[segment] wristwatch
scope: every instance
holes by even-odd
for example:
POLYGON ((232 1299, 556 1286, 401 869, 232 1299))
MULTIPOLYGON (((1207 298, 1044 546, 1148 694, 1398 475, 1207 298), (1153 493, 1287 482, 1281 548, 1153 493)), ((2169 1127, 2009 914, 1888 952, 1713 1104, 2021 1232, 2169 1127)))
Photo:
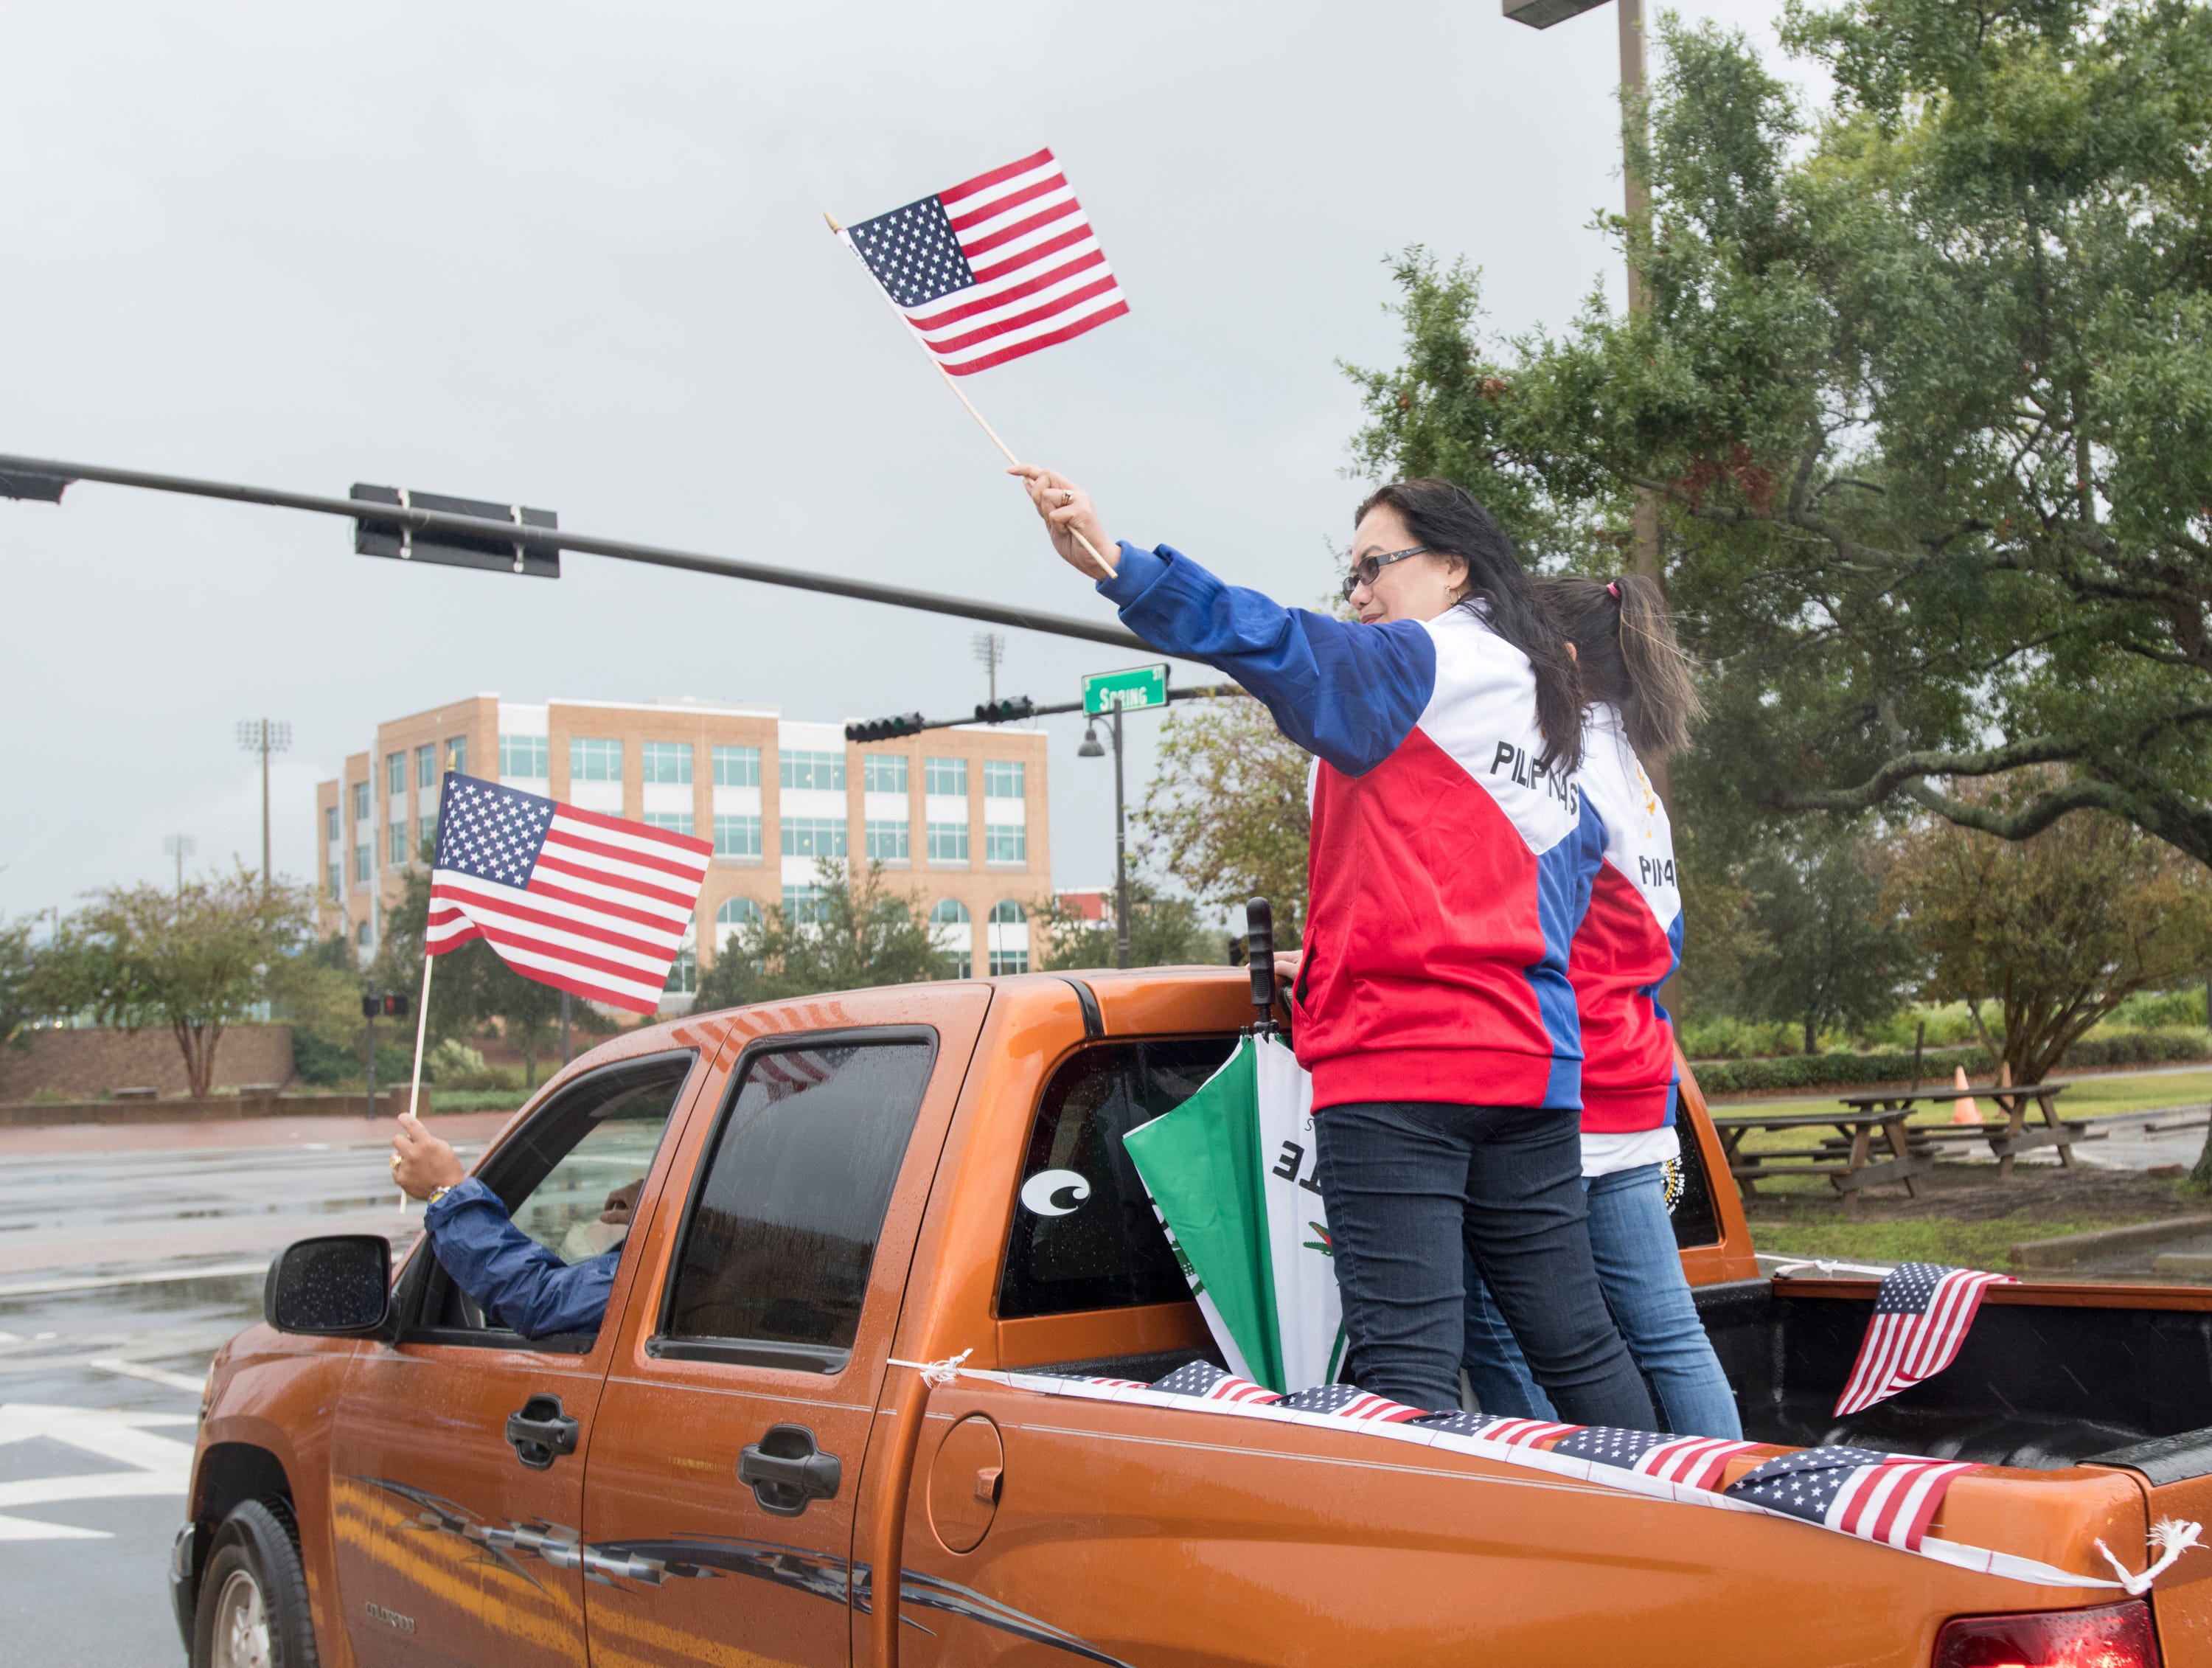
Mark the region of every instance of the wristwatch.
POLYGON ((446 1194, 452 1190, 452 1184, 435 1187, 428 1196, 426 1204, 434 1204, 446 1194))

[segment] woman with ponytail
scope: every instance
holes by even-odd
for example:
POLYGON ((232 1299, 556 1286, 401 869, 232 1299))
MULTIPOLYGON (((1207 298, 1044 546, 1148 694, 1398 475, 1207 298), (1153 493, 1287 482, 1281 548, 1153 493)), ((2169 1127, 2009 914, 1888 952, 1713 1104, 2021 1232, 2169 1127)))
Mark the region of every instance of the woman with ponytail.
MULTIPOLYGON (((1678 1159, 1674 1037, 1658 992, 1679 961, 1682 914, 1668 816, 1646 771, 1684 750, 1698 703, 1662 594, 1651 581, 1631 576, 1609 582, 1584 579, 1539 581, 1536 593, 1576 654, 1589 713, 1577 787, 1591 843, 1604 854, 1568 960, 1584 1051, 1580 1147, 1591 1239, 1606 1301, 1638 1367, 1656 1387, 1671 1432, 1733 1440, 1742 1434, 1735 1398, 1699 1318, 1680 1265, 1664 1199, 1664 1166, 1678 1159)), ((1470 1266, 1465 1366, 1484 1412, 1551 1419, 1555 1406, 1531 1379, 1511 1327, 1470 1266)))
POLYGON ((1462 1267, 1471 1258, 1524 1345, 1529 1368, 1565 1417, 1581 1423, 1650 1428, 1652 1405, 1601 1298, 1587 1230, 1577 1133, 1582 1051, 1566 953, 1594 872, 1571 777, 1581 757, 1583 702, 1572 656, 1495 520, 1459 487, 1418 479, 1386 485, 1358 508, 1346 592, 1359 623, 1296 609, 1223 581, 1176 550, 1113 543, 1085 493, 1056 472, 1024 466, 1021 473, 1062 557, 1094 578, 1131 629, 1162 651, 1218 667, 1264 703, 1285 735, 1314 755, 1309 916, 1291 996, 1297 1055, 1312 1074, 1319 1168, 1347 1331, 1346 1376, 1364 1390, 1430 1413, 1456 1410, 1465 1312, 1462 1267))

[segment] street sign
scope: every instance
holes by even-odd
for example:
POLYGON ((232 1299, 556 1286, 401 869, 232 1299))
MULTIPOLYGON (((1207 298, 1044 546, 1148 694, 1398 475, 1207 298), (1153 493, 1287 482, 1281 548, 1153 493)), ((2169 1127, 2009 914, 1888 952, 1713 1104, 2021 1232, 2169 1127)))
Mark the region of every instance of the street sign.
MULTIPOLYGON (((356 520, 356 553, 405 560, 555 578, 560 576, 560 551, 502 540, 438 531, 415 532, 399 523, 362 517, 356 520)), ((553 511, 356 483, 349 496, 355 500, 460 514, 547 528, 557 527, 557 515, 553 511)))
POLYGON ((1087 675, 1084 679, 1084 709, 1087 714, 1098 715, 1118 709, 1140 709, 1168 704, 1168 664, 1159 663, 1116 672, 1087 675))

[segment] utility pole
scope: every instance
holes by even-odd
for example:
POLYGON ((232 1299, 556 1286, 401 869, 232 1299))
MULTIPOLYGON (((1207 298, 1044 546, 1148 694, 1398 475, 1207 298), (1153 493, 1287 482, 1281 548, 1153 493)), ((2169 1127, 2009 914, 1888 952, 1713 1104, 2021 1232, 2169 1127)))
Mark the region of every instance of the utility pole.
MULTIPOLYGON (((260 754, 262 782, 262 874, 264 898, 271 890, 270 779, 270 754, 288 752, 292 740, 289 721, 263 719, 240 721, 237 727, 238 745, 242 751, 260 754)), ((372 758, 372 771, 376 762, 372 758)))
POLYGON ((980 632, 972 635, 971 644, 974 658, 986 667, 988 681, 989 702, 996 703, 995 677, 996 670, 1004 661, 1006 643, 1003 635, 994 632, 980 632))
POLYGON ((196 851, 196 838, 190 835, 179 833, 163 837, 164 854, 175 859, 177 898, 181 903, 184 861, 196 851))

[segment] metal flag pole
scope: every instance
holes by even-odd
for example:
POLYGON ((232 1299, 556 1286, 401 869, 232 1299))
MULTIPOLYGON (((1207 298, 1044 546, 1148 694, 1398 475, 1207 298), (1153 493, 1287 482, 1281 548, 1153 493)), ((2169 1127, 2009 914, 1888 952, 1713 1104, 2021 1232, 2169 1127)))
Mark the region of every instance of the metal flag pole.
MULTIPOLYGON (((835 236, 860 264, 872 289, 882 297, 927 361, 935 368, 947 386, 1012 468, 1023 468, 1021 461, 988 422, 937 355, 933 352, 883 286, 852 241, 848 232, 826 210, 823 218, 835 236)), ((1079 530, 1068 529, 1085 553, 1090 556, 1099 569, 1094 577, 1111 578, 1116 571, 1115 565, 1099 552, 1079 530)))

